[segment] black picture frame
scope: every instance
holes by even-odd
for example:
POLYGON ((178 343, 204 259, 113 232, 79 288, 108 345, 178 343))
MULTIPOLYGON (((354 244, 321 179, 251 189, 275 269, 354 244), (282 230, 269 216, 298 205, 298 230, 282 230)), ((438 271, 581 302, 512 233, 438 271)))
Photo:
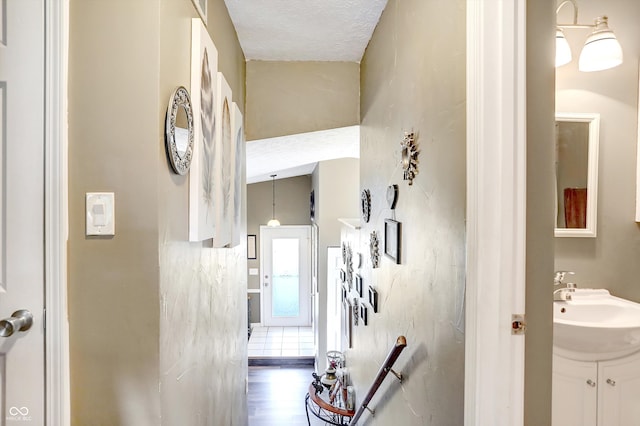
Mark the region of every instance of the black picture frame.
POLYGON ((315 222, 315 190, 311 190, 310 195, 310 218, 311 222, 315 222))
POLYGON ((343 300, 342 321, 342 327, 344 343, 347 348, 352 348, 353 346, 352 336, 353 320, 353 305, 347 300, 343 300))
POLYGON ((257 245, 256 240, 257 236, 254 234, 248 234, 247 237, 247 259, 252 260, 258 259, 257 258, 257 245))
POLYGON ((359 308, 360 306, 360 321, 362 325, 367 326, 368 324, 368 310, 367 306, 363 303, 360 303, 359 308))
POLYGON ((401 264, 401 223, 391 219, 385 219, 384 238, 384 251, 385 255, 393 260, 397 264, 401 264))
POLYGON ((372 287, 370 285, 368 289, 369 297, 369 304, 370 304, 372 308, 374 313, 378 313, 378 294, 376 290, 372 287))
POLYGON ((363 295, 363 288, 362 277, 358 274, 356 274, 355 277, 355 287, 359 297, 362 297, 363 295))

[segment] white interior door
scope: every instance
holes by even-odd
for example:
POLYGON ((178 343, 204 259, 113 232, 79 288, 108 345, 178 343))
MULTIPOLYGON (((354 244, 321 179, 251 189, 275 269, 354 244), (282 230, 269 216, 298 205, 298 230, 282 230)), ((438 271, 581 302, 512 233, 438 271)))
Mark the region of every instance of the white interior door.
POLYGON ((2 141, 0 168, 0 328, 0 404, 2 424, 23 424, 44 425, 45 406, 43 301, 44 293, 44 87, 44 0, 0 0, 0 49, 0 137, 2 141), (32 314, 31 325, 26 311, 32 314))
POLYGON ((311 239, 311 231, 309 226, 282 226, 273 228, 267 227, 261 227, 261 281, 263 296, 262 323, 267 326, 311 326, 311 312, 310 308, 311 296, 311 255, 310 251, 311 239))

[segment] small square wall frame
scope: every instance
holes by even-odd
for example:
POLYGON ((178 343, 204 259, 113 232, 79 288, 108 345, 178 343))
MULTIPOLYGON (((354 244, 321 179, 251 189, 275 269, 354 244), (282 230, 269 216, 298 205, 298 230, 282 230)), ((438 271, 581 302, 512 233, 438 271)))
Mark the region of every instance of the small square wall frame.
POLYGON ((369 286, 368 291, 369 304, 370 304, 372 308, 374 313, 378 313, 378 294, 376 290, 373 287, 369 286))
POLYGON ((366 304, 362 303, 359 304, 360 312, 360 321, 362 325, 367 326, 368 324, 368 309, 366 304))

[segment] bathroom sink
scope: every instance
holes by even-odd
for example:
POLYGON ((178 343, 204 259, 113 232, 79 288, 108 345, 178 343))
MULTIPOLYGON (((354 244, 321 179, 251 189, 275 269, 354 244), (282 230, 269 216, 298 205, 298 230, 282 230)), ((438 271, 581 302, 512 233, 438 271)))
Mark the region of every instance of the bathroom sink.
POLYGON ((576 289, 571 294, 571 300, 563 301, 554 301, 554 334, 553 341, 555 353, 568 358, 587 361, 596 361, 616 358, 628 355, 640 350, 640 304, 610 295, 607 290, 599 289, 576 289))

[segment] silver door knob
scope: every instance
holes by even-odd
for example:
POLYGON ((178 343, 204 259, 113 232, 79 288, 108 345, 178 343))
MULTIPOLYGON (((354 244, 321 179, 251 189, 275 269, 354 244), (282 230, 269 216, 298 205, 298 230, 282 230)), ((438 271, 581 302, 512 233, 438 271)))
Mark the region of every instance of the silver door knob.
POLYGON ((10 318, 7 318, 0 321, 0 337, 8 337, 14 334, 15 331, 26 331, 32 326, 33 322, 33 315, 27 310, 19 310, 14 312, 10 318))

